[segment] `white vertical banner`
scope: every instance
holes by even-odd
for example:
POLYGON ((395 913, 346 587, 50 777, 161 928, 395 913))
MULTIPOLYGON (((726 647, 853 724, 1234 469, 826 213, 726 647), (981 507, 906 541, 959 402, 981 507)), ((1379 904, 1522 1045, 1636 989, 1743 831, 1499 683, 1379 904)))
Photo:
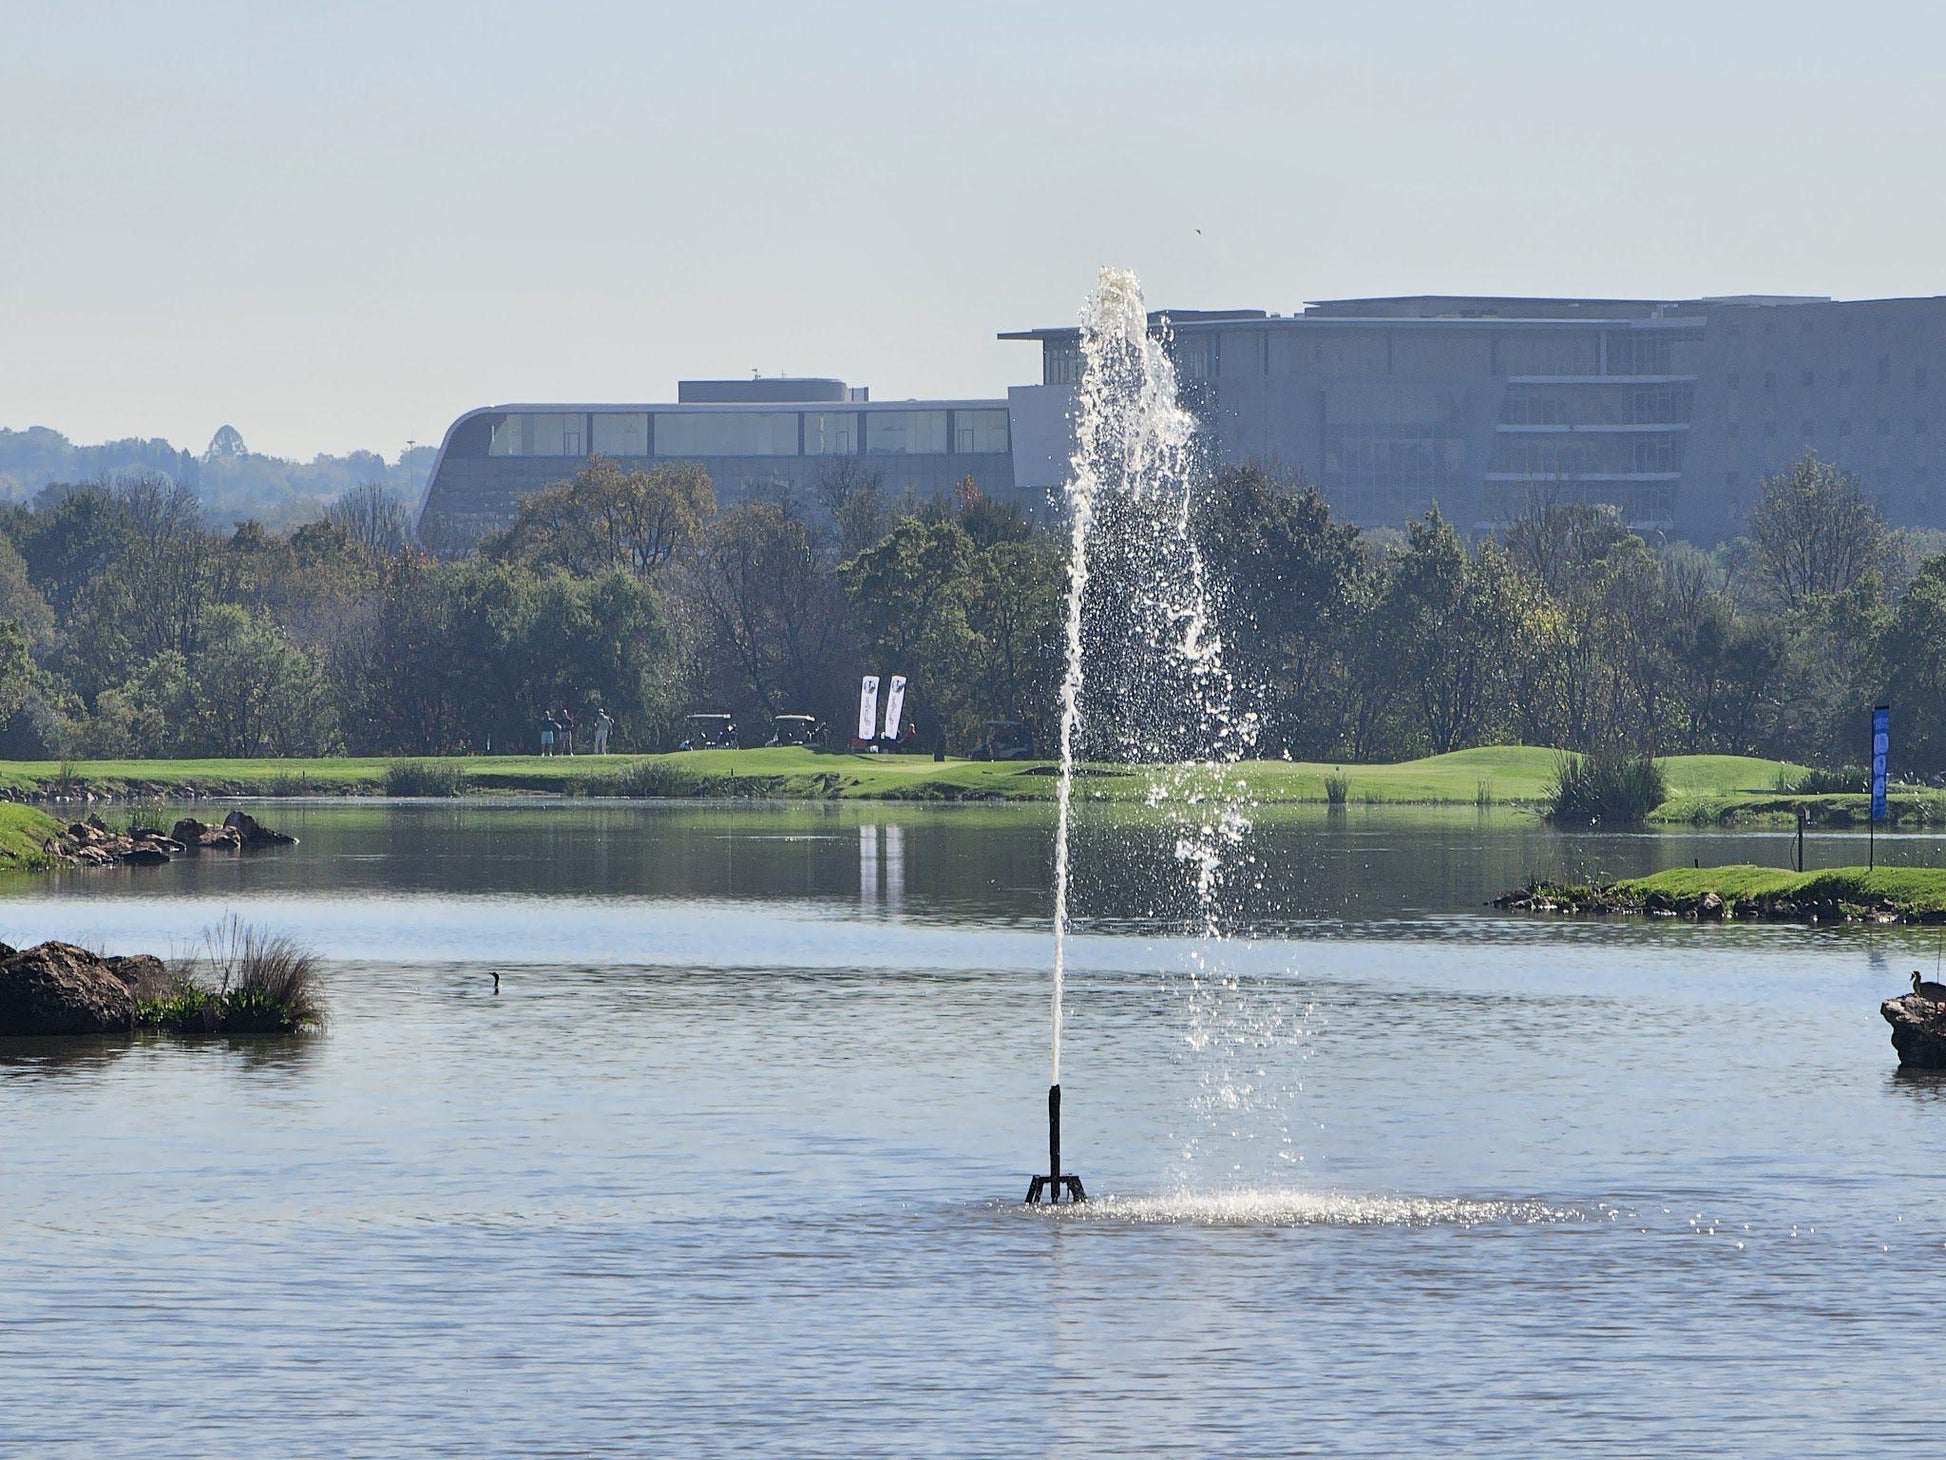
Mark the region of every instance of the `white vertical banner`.
POLYGON ((876 719, 879 679, 877 675, 864 675, 862 682, 858 724, 858 739, 869 742, 876 737, 876 719))
POLYGON ((885 739, 896 741, 900 733, 904 699, 907 680, 904 675, 893 675, 890 681, 886 699, 883 733, 885 739))

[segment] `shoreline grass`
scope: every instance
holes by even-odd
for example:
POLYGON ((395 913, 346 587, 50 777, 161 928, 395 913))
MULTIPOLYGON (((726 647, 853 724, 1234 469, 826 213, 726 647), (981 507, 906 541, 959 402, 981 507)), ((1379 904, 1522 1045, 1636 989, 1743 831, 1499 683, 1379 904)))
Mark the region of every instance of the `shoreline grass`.
POLYGON ((1496 900, 1494 905, 1515 910, 1579 915, 1638 914, 1684 917, 1832 922, 1849 921, 1946 922, 1946 868, 1849 866, 1802 872, 1755 864, 1731 864, 1700 868, 1680 867, 1604 884, 1537 883, 1496 900))
MULTIPOLYGON (((867 756, 782 748, 607 756, 350 757, 298 760, 0 762, 0 793, 21 797, 52 796, 63 784, 101 797, 169 800, 220 797, 431 795, 530 793, 601 797, 1047 801, 1057 784, 1050 762, 933 761, 929 756, 867 756)), ((1471 749, 1405 762, 1361 766, 1272 760, 1244 762, 1219 772, 1265 804, 1507 806, 1538 809, 1550 798, 1560 753, 1544 747, 1503 746, 1471 749)), ((1776 800, 1779 777, 1800 775, 1804 768, 1746 756, 1673 756, 1660 760, 1673 801, 1712 805, 1756 797, 1776 800)), ((1150 785, 1148 769, 1140 766, 1093 766, 1082 792, 1090 800, 1140 801, 1150 785)))
POLYGON ((205 934, 203 955, 186 969, 176 969, 172 985, 158 996, 136 1002, 135 1025, 180 1034, 293 1034, 322 1025, 325 1013, 317 990, 318 960, 286 935, 268 932, 232 916, 205 934))

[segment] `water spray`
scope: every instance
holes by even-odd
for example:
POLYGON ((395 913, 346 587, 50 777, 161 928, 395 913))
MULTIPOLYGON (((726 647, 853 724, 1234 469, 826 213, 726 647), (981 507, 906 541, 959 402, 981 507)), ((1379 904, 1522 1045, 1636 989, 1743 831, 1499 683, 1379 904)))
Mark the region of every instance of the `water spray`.
POLYGON ((1206 933, 1214 934, 1225 852, 1248 829, 1218 763, 1232 761, 1254 732, 1254 719, 1232 712, 1232 684, 1211 619, 1209 590, 1191 522, 1195 424, 1177 397, 1175 370, 1163 340, 1154 337, 1138 279, 1126 270, 1102 269, 1083 316, 1080 344, 1083 367, 1074 411, 1075 439, 1066 491, 1070 528, 1056 817, 1048 1169, 1030 1180, 1028 1204, 1085 1201, 1081 1179, 1061 1167, 1061 1069, 1064 988, 1071 879, 1070 836, 1084 662, 1083 606, 1090 586, 1090 537, 1105 506, 1119 536, 1140 522, 1151 546, 1133 580, 1122 563, 1112 595, 1132 652, 1142 662, 1174 666, 1123 729, 1131 760, 1180 760, 1177 778, 1185 789, 1191 776, 1215 777, 1220 815, 1202 808, 1178 838, 1176 856, 1193 870, 1206 933), (1213 726, 1219 744, 1206 745, 1213 726))

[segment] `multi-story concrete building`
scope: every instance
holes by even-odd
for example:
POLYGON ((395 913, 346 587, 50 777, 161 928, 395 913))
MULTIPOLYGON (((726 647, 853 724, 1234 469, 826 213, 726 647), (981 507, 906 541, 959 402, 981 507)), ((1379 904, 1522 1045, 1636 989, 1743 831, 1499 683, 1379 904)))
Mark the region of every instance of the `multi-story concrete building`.
POLYGON ((419 506, 418 529, 422 543, 440 553, 464 552, 512 521, 517 497, 573 475, 591 454, 627 466, 674 460, 704 463, 721 503, 787 493, 814 499, 821 481, 840 471, 875 473, 890 493, 944 494, 969 477, 984 494, 1015 499, 1007 404, 998 400, 871 402, 866 391, 834 379, 771 379, 680 382, 677 404, 521 404, 475 409, 449 427, 419 506))
MULTIPOLYGON (((1674 301, 1417 296, 1324 301, 1287 317, 1256 311, 1158 312, 1152 319, 1168 336, 1183 399, 1197 415, 1216 460, 1281 467, 1320 487, 1340 514, 1364 525, 1399 525, 1437 503, 1450 519, 1480 531, 1496 526, 1534 494, 1612 504, 1636 527, 1710 541, 1735 533, 1762 481, 1809 447, 1860 477, 1895 523, 1946 527, 1946 298, 1837 302, 1822 298, 1752 297, 1674 301)), ((1066 420, 1080 366, 1078 330, 1060 327, 1002 335, 1042 343, 1042 384, 1010 391, 1017 482, 1030 489, 1055 485, 1066 475, 1066 420)))
MULTIPOLYGON (((1184 401, 1196 413, 1215 461, 1266 464, 1319 486, 1340 515, 1366 526, 1400 525, 1437 504, 1450 519, 1477 532, 1493 529, 1534 496, 1613 504, 1634 527, 1711 542, 1737 532, 1763 481, 1808 447, 1861 478, 1895 524, 1946 526, 1946 297, 1846 302, 1800 297, 1745 297, 1675 301, 1415 296, 1324 301, 1287 316, 1251 310, 1157 312, 1153 326, 1168 339, 1184 401)), ((838 380, 683 381, 675 405, 531 404, 472 410, 449 428, 420 507, 420 538, 438 551, 463 551, 512 518, 516 497, 571 474, 590 453, 623 461, 694 460, 706 464, 722 502, 787 491, 808 498, 835 471, 878 473, 892 493, 940 494, 970 476, 981 491, 1037 513, 1055 503, 1067 473, 1074 391, 1081 366, 1078 329, 1068 325, 1002 335, 1041 343, 1041 384, 1011 388, 1007 400, 874 402, 838 380)))

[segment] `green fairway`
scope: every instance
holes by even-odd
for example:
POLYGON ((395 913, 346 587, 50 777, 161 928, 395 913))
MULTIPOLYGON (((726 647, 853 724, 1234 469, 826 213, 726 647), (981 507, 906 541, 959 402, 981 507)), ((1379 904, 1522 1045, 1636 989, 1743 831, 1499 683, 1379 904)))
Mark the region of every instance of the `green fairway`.
MULTIPOLYGON (((442 793, 536 792, 602 796, 1043 800, 1053 797, 1056 779, 1048 762, 982 762, 914 756, 827 754, 790 747, 602 757, 445 757, 405 761, 377 757, 288 760, 83 761, 65 766, 71 785, 120 796, 385 794, 439 785, 442 793)), ((1407 762, 1364 766, 1278 761, 1248 761, 1219 773, 1265 803, 1327 803, 1327 779, 1341 775, 1348 804, 1533 805, 1546 799, 1560 754, 1548 748, 1482 747, 1407 762)), ((1795 776, 1802 768, 1760 759, 1724 756, 1675 756, 1663 761, 1673 801, 1775 796, 1779 775, 1795 776)), ((1090 800, 1141 801, 1159 770, 1151 767, 1093 766, 1084 769, 1080 792, 1090 800)), ((0 787, 43 795, 58 789, 65 769, 51 762, 0 762, 0 787)))

